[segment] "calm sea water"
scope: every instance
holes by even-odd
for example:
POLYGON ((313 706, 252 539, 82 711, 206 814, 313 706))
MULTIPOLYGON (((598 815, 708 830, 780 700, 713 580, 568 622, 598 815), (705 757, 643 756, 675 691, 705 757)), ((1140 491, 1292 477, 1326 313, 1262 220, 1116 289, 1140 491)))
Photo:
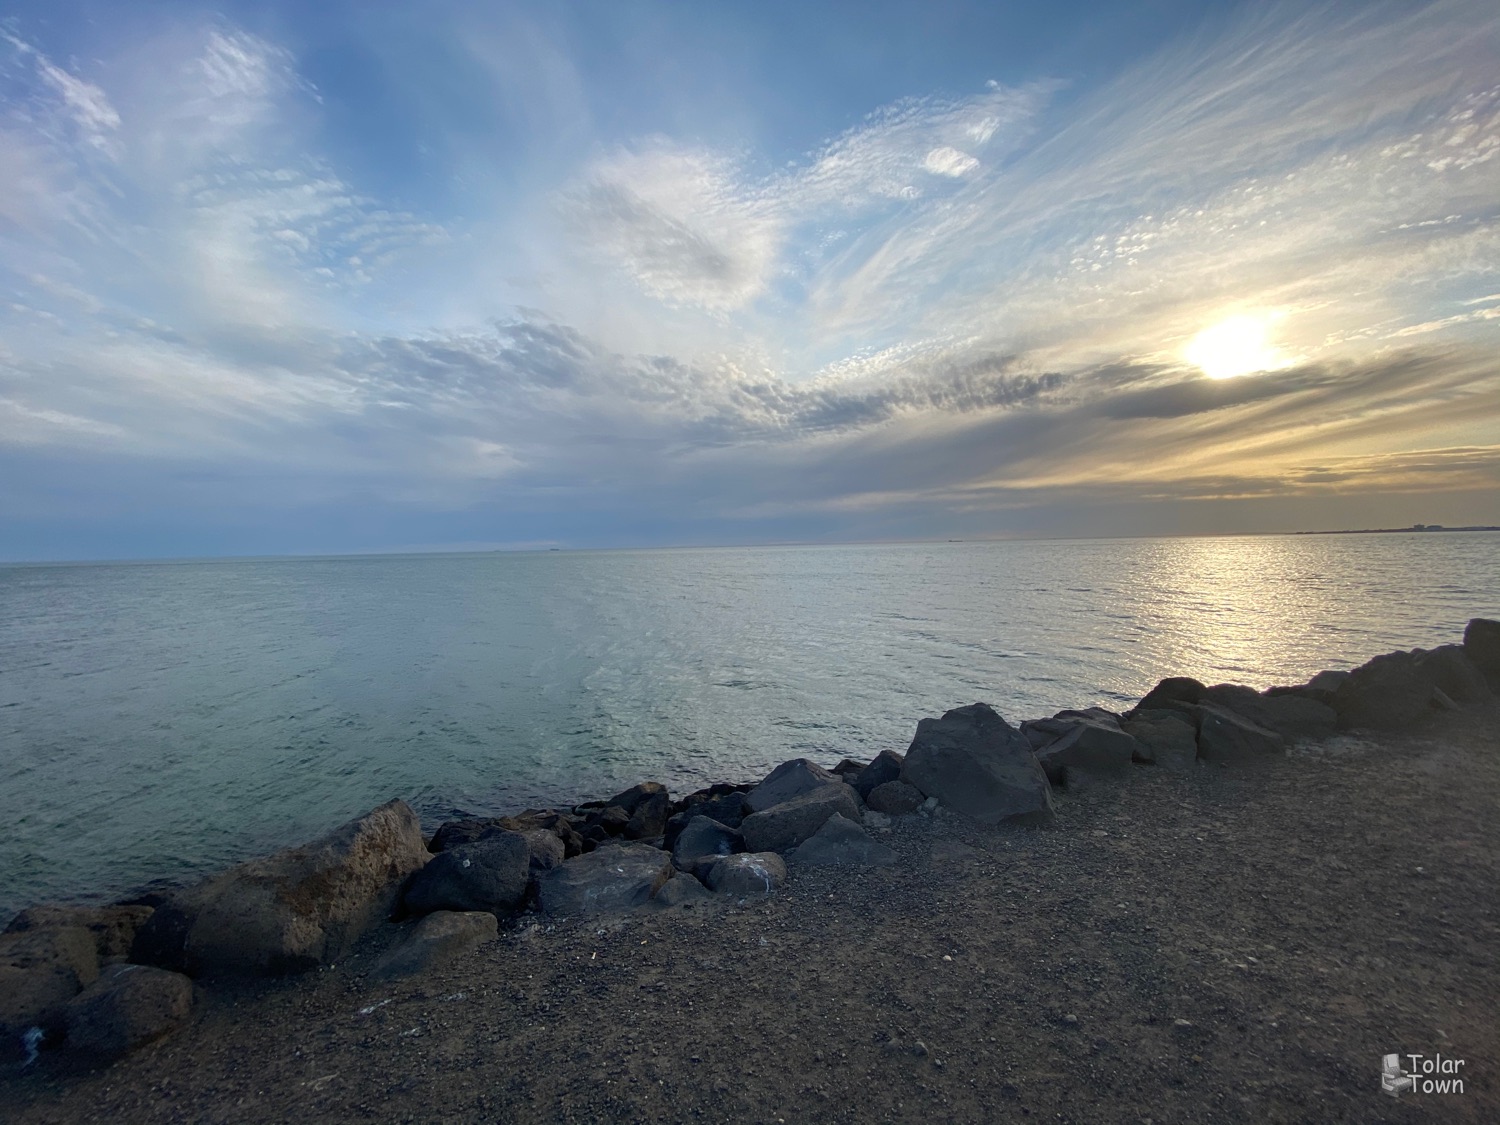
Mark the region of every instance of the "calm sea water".
POLYGON ((1500 616, 1500 535, 1451 533, 381 557, 0 568, 0 905, 0 918, 30 902, 116 896, 150 879, 198 874, 315 835, 394 796, 413 802, 431 827, 455 810, 487 814, 599 796, 651 777, 682 791, 716 780, 750 780, 790 756, 832 762, 906 747, 918 719, 982 698, 1014 722, 1074 705, 1126 706, 1169 673, 1266 686, 1357 663, 1381 651, 1457 641, 1469 616, 1500 616))

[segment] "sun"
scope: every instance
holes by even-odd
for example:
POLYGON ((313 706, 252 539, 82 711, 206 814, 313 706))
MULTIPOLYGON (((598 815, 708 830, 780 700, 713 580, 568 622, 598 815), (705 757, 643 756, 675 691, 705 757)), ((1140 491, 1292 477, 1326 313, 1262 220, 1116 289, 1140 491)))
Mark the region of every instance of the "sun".
POLYGON ((1270 341, 1271 314, 1255 315, 1235 315, 1200 331, 1183 350, 1182 355, 1186 361, 1200 368, 1209 378, 1218 380, 1286 367, 1289 361, 1270 341))

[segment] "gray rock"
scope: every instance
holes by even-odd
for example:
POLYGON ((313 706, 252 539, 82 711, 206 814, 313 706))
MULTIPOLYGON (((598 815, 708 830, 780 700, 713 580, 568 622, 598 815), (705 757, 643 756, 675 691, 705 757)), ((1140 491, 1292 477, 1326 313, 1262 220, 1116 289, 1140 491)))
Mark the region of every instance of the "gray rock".
POLYGON ((674 866, 691 871, 697 863, 706 857, 717 857, 745 851, 745 842, 742 833, 702 815, 694 817, 677 837, 672 850, 672 859, 674 866))
POLYGON ((1341 729, 1404 729, 1429 716, 1435 683, 1430 670, 1420 658, 1425 654, 1418 652, 1395 652, 1377 656, 1354 670, 1334 695, 1332 702, 1341 729))
POLYGON ((1201 682, 1189 677, 1170 677, 1159 682, 1137 705, 1133 712, 1168 707, 1174 704, 1196 704, 1201 701, 1206 688, 1201 682))
POLYGON ((530 869, 533 873, 550 870, 564 862, 567 857, 565 843, 556 833, 545 829, 529 829, 520 833, 527 843, 530 869))
POLYGON ((1059 717, 1028 724, 1033 730, 1050 734, 1051 738, 1034 751, 1048 778, 1054 784, 1062 784, 1068 771, 1105 772, 1122 772, 1128 770, 1140 747, 1134 738, 1123 730, 1113 716, 1103 713, 1099 715, 1071 712, 1068 718, 1059 717))
POLYGON ((673 874, 671 859, 667 854, 646 844, 636 843, 622 844, 604 844, 588 854, 570 860, 538 879, 538 899, 543 912, 553 915, 583 915, 627 910, 646 903, 673 874))
POLYGON ((689 873, 678 871, 655 894, 652 901, 663 908, 690 908, 712 901, 712 895, 699 880, 689 873))
POLYGON ((80 926, 88 930, 94 937, 97 953, 101 963, 127 958, 136 932, 153 912, 153 907, 144 905, 74 906, 48 904, 28 908, 20 912, 7 926, 6 933, 26 932, 31 930, 66 928, 80 926))
POLYGON ((1284 753, 1285 741, 1280 735, 1257 724, 1235 712, 1213 704, 1202 704, 1197 707, 1199 715, 1198 740, 1198 756, 1207 762, 1230 764, 1261 760, 1284 753))
POLYGON ((1202 703, 1213 704, 1240 715, 1259 726, 1275 732, 1288 740, 1322 739, 1335 734, 1338 716, 1329 705, 1299 693, 1275 692, 1260 693, 1247 686, 1222 684, 1205 689, 1202 703))
POLYGON ((100 975, 95 936, 82 926, 39 929, 0 935, 0 1038, 13 1047, 19 1045, 19 1039, 29 1027, 40 1026, 48 1036, 61 1035, 65 1023, 65 1004, 100 975))
POLYGON ((1350 679, 1352 672, 1345 670, 1324 670, 1315 675, 1305 687, 1311 692, 1326 693, 1328 697, 1320 700, 1325 703, 1350 679))
POLYGON ((1475 617, 1469 621, 1463 634, 1463 649, 1468 659, 1485 677, 1494 690, 1500 691, 1500 621, 1475 617))
POLYGON ((742 853, 717 859, 708 873, 707 886, 715 892, 732 896, 747 896, 768 895, 783 886, 787 875, 785 863, 779 855, 771 852, 742 853))
POLYGON ((892 815, 905 815, 913 813, 919 808, 924 799, 924 795, 914 787, 898 779, 883 783, 869 792, 867 799, 869 808, 877 812, 892 815))
POLYGON ((497 936, 498 928, 496 916, 488 911, 456 911, 440 910, 428 914, 409 928, 398 944, 386 952, 372 970, 372 975, 386 980, 415 975, 456 960, 497 936))
POLYGON ((664 833, 670 802, 668 796, 663 792, 641 802, 633 812, 624 832, 625 838, 635 840, 646 840, 658 838, 664 833))
POLYGON ((745 796, 745 806, 749 814, 761 813, 774 806, 799 797, 824 785, 843 784, 842 778, 806 759, 796 759, 780 764, 758 785, 745 796))
POLYGON ((865 768, 865 764, 854 759, 844 758, 830 772, 852 786, 858 774, 865 768))
POLYGON ((892 816, 874 809, 867 808, 863 813, 861 819, 863 824, 867 829, 882 830, 889 830, 892 826, 892 816))
POLYGON ((475 843, 451 848, 438 855, 411 879, 403 897, 403 905, 408 912, 419 915, 440 911, 509 913, 522 905, 532 870, 532 847, 526 836, 516 832, 503 831, 484 838, 475 843))
POLYGON ((840 813, 852 821, 859 818, 859 807, 853 789, 837 780, 819 786, 746 817, 741 826, 746 848, 752 852, 786 851, 798 845, 815 833, 830 816, 840 813))
POLYGON ((1469 705, 1489 702, 1495 696, 1484 674, 1473 662, 1463 646, 1449 644, 1438 647, 1418 656, 1418 665, 1431 682, 1454 702, 1460 705, 1469 705))
POLYGON ((905 758, 902 780, 949 808, 989 825, 1012 819, 1036 823, 1051 819, 1054 809, 1051 787, 1027 741, 989 706, 981 703, 948 711, 941 719, 922 719, 905 758))
POLYGON ((840 815, 834 815, 828 819, 815 834, 788 854, 790 862, 817 865, 888 866, 896 863, 896 854, 892 849, 873 840, 860 825, 840 815))
POLYGON ((171 1032, 186 1020, 192 1008, 193 982, 185 975, 156 968, 132 964, 117 964, 106 969, 97 980, 68 1003, 66 1013, 67 1042, 70 1048, 98 1056, 117 1057, 171 1032))
POLYGON ((606 807, 619 807, 632 816, 642 804, 659 797, 668 797, 667 788, 659 782, 648 781, 636 785, 613 797, 604 803, 606 807))
POLYGON ((1136 739, 1138 746, 1136 760, 1179 772, 1196 767, 1197 751, 1196 725, 1188 714, 1172 711, 1150 711, 1136 718, 1124 720, 1121 729, 1136 739))
POLYGON ((131 959, 141 960, 136 951, 157 958, 161 967, 197 973, 278 973, 303 971, 340 958, 368 928, 390 917, 406 878, 433 858, 424 841, 417 816, 404 801, 392 801, 310 843, 240 865, 171 897, 138 929, 131 959))
POLYGON ((881 785, 900 779, 904 761, 904 756, 891 750, 883 750, 853 779, 851 783, 860 796, 868 801, 871 792, 881 785))

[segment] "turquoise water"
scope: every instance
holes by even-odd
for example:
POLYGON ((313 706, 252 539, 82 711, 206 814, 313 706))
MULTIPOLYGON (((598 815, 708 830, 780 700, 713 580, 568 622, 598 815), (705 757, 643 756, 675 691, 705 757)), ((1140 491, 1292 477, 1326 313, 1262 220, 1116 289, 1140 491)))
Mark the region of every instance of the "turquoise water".
POLYGON ((1455 642, 1469 616, 1500 616, 1500 534, 1455 533, 1117 540, 344 558, 0 567, 0 824, 0 916, 33 901, 115 896, 151 879, 195 874, 314 835, 393 796, 411 800, 431 826, 456 809, 485 813, 600 796, 650 777, 683 791, 714 780, 748 780, 793 755, 829 762, 907 746, 918 718, 982 698, 1013 722, 1072 706, 1124 707, 1169 673, 1270 686, 1396 648, 1455 642))

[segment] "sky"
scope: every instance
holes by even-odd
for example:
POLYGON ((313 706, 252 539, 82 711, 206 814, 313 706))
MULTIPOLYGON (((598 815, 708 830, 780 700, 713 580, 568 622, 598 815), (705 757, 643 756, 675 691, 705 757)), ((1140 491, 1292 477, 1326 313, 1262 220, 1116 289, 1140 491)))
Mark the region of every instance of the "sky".
POLYGON ((152 3, 11 0, 0 9, 0 560, 1216 533, 1500 522, 1500 10, 1489 0, 1419 3, 801 3, 152 3))

